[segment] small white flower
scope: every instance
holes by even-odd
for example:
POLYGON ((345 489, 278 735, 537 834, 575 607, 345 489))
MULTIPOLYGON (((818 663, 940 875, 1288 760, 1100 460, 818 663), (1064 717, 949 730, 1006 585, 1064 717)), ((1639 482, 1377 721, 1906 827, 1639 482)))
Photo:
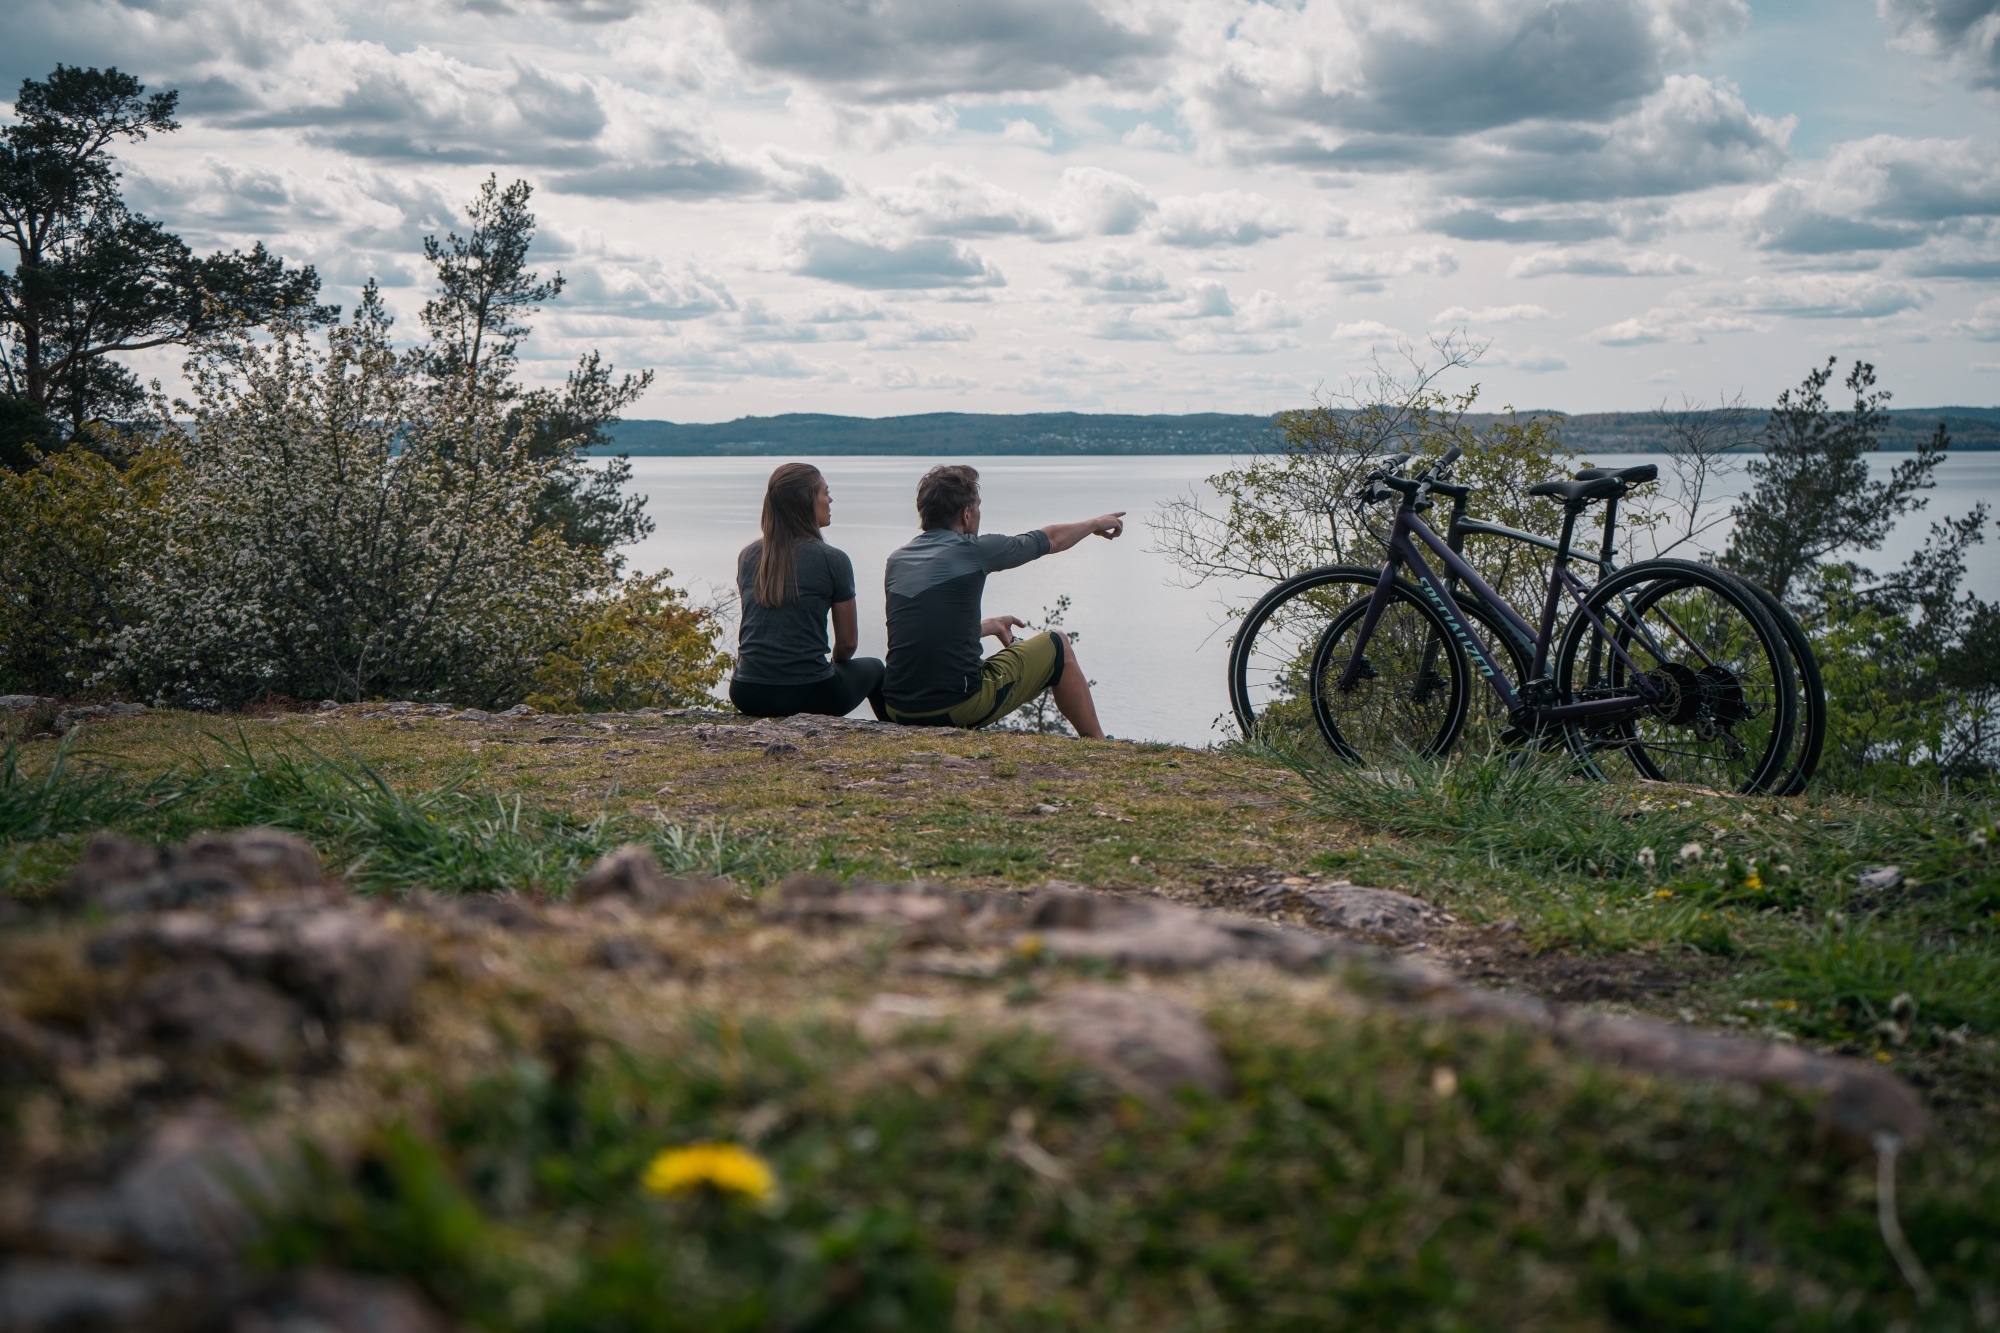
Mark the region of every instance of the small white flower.
POLYGON ((1655 872, 1657 858, 1654 850, 1650 845, 1641 848, 1637 854, 1637 862, 1646 872, 1649 876, 1655 872))
POLYGON ((1701 843, 1692 841, 1685 844, 1679 849, 1678 858, 1684 863, 1698 862, 1704 856, 1704 849, 1701 843))

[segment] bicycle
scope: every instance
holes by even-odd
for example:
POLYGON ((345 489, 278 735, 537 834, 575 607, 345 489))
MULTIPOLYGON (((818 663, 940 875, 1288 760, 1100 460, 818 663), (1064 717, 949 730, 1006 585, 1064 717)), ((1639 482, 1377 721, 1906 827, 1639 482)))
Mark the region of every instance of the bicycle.
POLYGON ((1484 679, 1506 717, 1505 740, 1562 740, 1588 771, 1601 776, 1596 756, 1608 748, 1623 750, 1649 776, 1755 792, 1770 784, 1790 750, 1798 704, 1788 645, 1759 598, 1727 575, 1689 561, 1653 560, 1615 570, 1587 587, 1569 571, 1576 521, 1591 502, 1624 496, 1643 471, 1537 484, 1529 493, 1560 499, 1565 517, 1557 542, 1462 517, 1469 488, 1451 484, 1443 474, 1462 452, 1455 448, 1417 477, 1397 474, 1411 455, 1393 457, 1371 475, 1357 505, 1403 496, 1387 539, 1388 557, 1379 569, 1338 565, 1305 572, 1270 591, 1247 615, 1231 656, 1231 700, 1247 735, 1272 722, 1300 724, 1299 703, 1308 703, 1316 727, 1336 754, 1355 762, 1376 763, 1395 753, 1442 754, 1455 742, 1467 718, 1473 669, 1484 679), (1539 625, 1532 625, 1482 580, 1455 548, 1478 531, 1530 542, 1555 551, 1539 625), (1252 659, 1269 626, 1319 621, 1342 585, 1369 595, 1334 612, 1306 655, 1295 633, 1261 684, 1269 698, 1253 698, 1252 659), (1449 544, 1419 517, 1433 492, 1453 497, 1455 521, 1449 544), (1555 622, 1565 594, 1576 605, 1557 643, 1555 622), (1419 540, 1441 560, 1447 577, 1440 578, 1417 551, 1419 540), (1495 659, 1495 644, 1513 673, 1495 659))

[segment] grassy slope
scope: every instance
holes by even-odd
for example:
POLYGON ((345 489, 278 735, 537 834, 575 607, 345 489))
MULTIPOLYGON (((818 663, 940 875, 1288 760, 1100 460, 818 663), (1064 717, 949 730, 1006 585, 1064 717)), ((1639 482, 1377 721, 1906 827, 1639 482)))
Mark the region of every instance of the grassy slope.
MULTIPOLYGON (((1875 1233, 1873 1165, 1828 1142, 1784 1099, 1669 1087, 1578 1066, 1515 1038, 1356 1008, 1315 983, 1237 972, 1161 983, 1210 1015, 1239 1084, 1233 1096, 1164 1117, 1071 1070, 989 1020, 1064 984, 1066 969, 1005 958, 952 979, 909 971, 868 940, 799 938, 738 917, 650 925, 669 975, 650 982, 582 967, 585 940, 434 930, 442 956, 482 960, 441 974, 403 1051, 363 1055, 312 1100, 378 1122, 362 1175, 333 1178, 269 1240, 270 1256, 414 1270, 448 1303, 492 1327, 894 1326, 1437 1326, 1874 1327, 1919 1313, 1875 1233), (629 1180, 655 1147, 710 1135, 754 1142, 776 1165, 788 1197, 774 1213, 639 1199, 629 1180), (883 989, 927 997, 955 1019, 882 1044, 859 1041, 847 1016, 883 989), (577 1062, 562 1034, 577 1026, 606 1039, 577 1062), (668 1311, 656 1295, 663 1270, 681 1295, 668 1311)), ((1427 943, 1496 983, 1584 996, 1881 1055, 1923 1086, 1942 1115, 1940 1138, 1905 1170, 1903 1221, 1945 1295, 1925 1323, 1975 1327, 2000 1261, 2000 1168, 1994 1161, 1993 877, 1974 834, 1991 816, 1938 802, 1919 809, 1743 801, 1651 788, 1577 789, 1541 773, 1483 764, 1371 784, 1248 756, 998 735, 826 733, 785 754, 663 719, 543 720, 518 726, 296 718, 235 723, 167 714, 106 725, 84 739, 108 776, 73 767, 49 801, 32 795, 53 747, 27 746, 24 776, 0 789, 0 877, 17 897, 42 893, 98 821, 168 837, 202 826, 268 821, 302 828, 362 886, 561 887, 604 845, 640 836, 687 869, 726 869, 756 887, 798 868, 996 888, 1060 878, 1240 905, 1242 884, 1316 867, 1430 896, 1461 920, 1427 943), (1902 863, 1925 889, 1882 904, 1855 899, 1856 866, 1902 863), (1746 888, 1751 858, 1777 888, 1746 888)))

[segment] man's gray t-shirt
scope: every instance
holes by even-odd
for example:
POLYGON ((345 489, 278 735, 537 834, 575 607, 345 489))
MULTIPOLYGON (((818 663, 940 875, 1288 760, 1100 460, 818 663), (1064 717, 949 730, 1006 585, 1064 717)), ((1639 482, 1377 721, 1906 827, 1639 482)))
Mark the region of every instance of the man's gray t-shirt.
POLYGON ((741 619, 734 679, 747 683, 774 685, 804 685, 826 680, 835 674, 829 659, 828 618, 831 605, 855 599, 856 587, 851 561, 845 553, 815 538, 796 547, 796 594, 780 608, 766 608, 756 600, 755 589, 763 541, 753 542, 739 554, 738 579, 741 619))
POLYGON ((1016 536, 993 535, 971 536, 949 528, 925 531, 889 556, 885 573, 888 643, 884 692, 887 704, 905 714, 941 713, 972 695, 979 688, 982 657, 979 628, 982 591, 987 574, 1017 567, 1050 552, 1049 535, 1039 530, 1016 536))

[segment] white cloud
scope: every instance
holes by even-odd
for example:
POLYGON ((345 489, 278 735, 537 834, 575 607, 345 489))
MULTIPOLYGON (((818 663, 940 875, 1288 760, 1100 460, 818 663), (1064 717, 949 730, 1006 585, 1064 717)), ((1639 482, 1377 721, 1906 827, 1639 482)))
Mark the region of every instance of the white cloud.
POLYGON ((867 289, 972 288, 1005 285, 998 269, 961 241, 945 237, 905 236, 871 225, 849 214, 825 210, 807 210, 782 223, 776 236, 783 266, 792 273, 867 289))
POLYGON ((1595 277, 1642 277, 1691 275, 1704 271, 1702 265, 1684 255, 1670 252, 1594 249, 1547 250, 1524 256, 1509 266, 1509 275, 1518 278, 1529 278, 1555 274, 1565 274, 1595 277))
POLYGON ((1488 306, 1474 309, 1463 306, 1452 306, 1438 312, 1432 319, 1433 326, 1449 326, 1475 324, 1481 325, 1554 319, 1556 315, 1545 307, 1533 304, 1513 304, 1504 306, 1488 306))
POLYGON ((1143 81, 1175 46, 1173 13, 1118 13, 1087 0, 988 0, 978 5, 945 5, 926 0, 875 0, 867 5, 834 0, 705 0, 720 17, 729 47, 746 66, 770 75, 795 79, 864 102, 910 101, 954 95, 1052 90, 1083 80, 1135 83, 1143 81))
POLYGON ((2000 145, 1988 139, 1920 139, 1879 135, 1839 144, 1823 163, 1749 194, 1737 207, 1737 217, 1746 225, 1760 248, 1804 255, 1911 248, 1961 227, 1965 220, 2000 218, 2000 145))
POLYGON ((1015 119, 1006 123, 1001 132, 1001 137, 1005 142, 1046 149, 1052 147, 1055 141, 1052 132, 1026 119, 1015 119))
POLYGON ((1929 293, 1920 287, 1863 274, 1800 274, 1776 276, 1756 275, 1739 284, 1718 284, 1676 291, 1667 302, 1642 315, 1596 328, 1588 337, 1602 345, 1623 346, 1672 341, 1700 344, 1710 335, 1768 330, 1777 316, 1804 319, 1880 319, 1918 309, 1930 301, 1929 293))
POLYGON ((1953 332, 1974 340, 2000 342, 2000 298, 1995 298, 1980 303, 1970 318, 1953 322, 1951 327, 1953 332))
POLYGON ((1981 89, 2000 89, 2000 7, 1991 0, 1877 0, 1881 14, 1896 27, 1898 46, 1944 61, 1953 75, 1971 87, 1981 89))
POLYGON ((1322 4, 1250 7, 1235 14, 1226 38, 1212 48, 1191 109, 1251 154, 1274 160, 1322 159, 1339 152, 1353 134, 1427 137, 1464 135, 1535 121, 1596 121, 1623 111, 1662 86, 1668 68, 1742 26, 1749 14, 1743 0, 1573 0, 1554 6, 1543 0, 1428 0, 1392 5, 1369 0, 1329 0, 1322 4))
POLYGON ((1127 247, 1107 247, 1087 256, 1057 262, 1055 267, 1073 287, 1089 290, 1092 299, 1123 303, 1159 301, 1169 299, 1170 284, 1164 272, 1150 262, 1137 250, 1127 247))
POLYGON ((916 174, 908 185, 878 191, 875 201, 888 213, 908 220, 913 227, 928 234, 964 236, 1016 233, 1038 236, 1056 229, 1047 209, 1016 193, 1000 188, 965 168, 939 164, 916 174))
POLYGON ((1519 352, 1511 353, 1497 349, 1490 349, 1482 359, 1482 364, 1489 363, 1528 373, 1539 374, 1551 373, 1568 369, 1569 363, 1561 353, 1538 344, 1519 352))
POLYGON ((1262 195, 1233 190, 1189 196, 1173 196, 1161 200, 1152 225, 1153 235, 1164 244, 1197 248, 1249 245, 1297 230, 1287 209, 1262 195))
POLYGON ((1454 252, 1447 247, 1410 247, 1399 252, 1347 252, 1333 256, 1322 265, 1320 272, 1325 280, 1366 292, 1383 290, 1391 280, 1416 274, 1447 276, 1457 272, 1459 265, 1454 252))
POLYGON ((1339 323, 1332 332, 1334 340, 1377 343, 1393 345, 1408 341, 1406 335, 1396 328, 1376 320, 1364 320, 1339 323))
POLYGON ((1180 139, 1168 133, 1152 122, 1141 122, 1123 135, 1120 140, 1121 144, 1127 147, 1141 150, 1178 151, 1184 150, 1187 145, 1180 139))

